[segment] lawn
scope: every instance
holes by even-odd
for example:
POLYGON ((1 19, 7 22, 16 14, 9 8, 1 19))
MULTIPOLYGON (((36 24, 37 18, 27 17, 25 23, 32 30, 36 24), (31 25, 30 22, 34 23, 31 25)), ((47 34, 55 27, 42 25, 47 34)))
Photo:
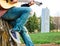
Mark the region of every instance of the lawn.
POLYGON ((30 35, 32 39, 32 41, 36 44, 42 44, 51 43, 55 43, 60 44, 60 32, 54 32, 56 33, 51 32, 49 33, 31 33, 30 35))
POLYGON ((51 32, 49 33, 30 33, 30 36, 34 44, 44 44, 49 43, 47 44, 51 43, 55 43, 60 44, 60 32, 54 32, 56 33, 51 32))

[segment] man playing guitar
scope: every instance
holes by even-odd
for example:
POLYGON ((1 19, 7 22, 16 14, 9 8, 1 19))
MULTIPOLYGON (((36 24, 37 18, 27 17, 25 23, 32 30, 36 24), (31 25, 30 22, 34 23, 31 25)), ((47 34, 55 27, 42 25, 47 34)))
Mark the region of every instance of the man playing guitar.
MULTIPOLYGON (((6 20, 7 22, 13 26, 13 28, 11 30, 9 30, 11 36, 15 42, 18 42, 18 40, 17 40, 16 32, 19 32, 23 40, 24 40, 24 42, 26 44, 26 46, 34 46, 34 44, 32 43, 32 41, 28 33, 27 33, 27 30, 26 28, 25 25, 29 17, 30 17, 31 13, 30 13, 32 11, 30 7, 15 7, 14 5, 13 7, 8 7, 8 6, 11 6, 19 1, 18 0, 0 0, 0 16, 2 19, 6 20), (3 2, 7 4, 7 6, 4 6, 5 4, 2 3, 3 2), (10 2, 9 1, 10 1, 10 2), (8 2, 9 2, 9 3, 8 2)), ((33 5, 34 3, 33 1, 31 1, 32 3, 30 5, 33 5)))

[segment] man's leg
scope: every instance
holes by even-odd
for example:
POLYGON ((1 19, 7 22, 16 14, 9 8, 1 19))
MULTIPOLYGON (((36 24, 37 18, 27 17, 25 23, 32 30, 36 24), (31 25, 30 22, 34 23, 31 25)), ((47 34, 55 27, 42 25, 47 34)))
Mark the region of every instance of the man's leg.
POLYGON ((3 19, 8 20, 15 20, 20 17, 23 13, 28 11, 30 8, 28 7, 12 7, 14 8, 10 8, 2 17, 3 19))
POLYGON ((27 46, 34 46, 34 44, 33 44, 31 39, 28 33, 28 31, 24 25, 22 28, 22 31, 20 33, 21 36, 24 41, 24 42, 26 45, 27 46))
POLYGON ((13 30, 18 31, 22 30, 21 29, 21 26, 19 25, 25 25, 24 22, 25 24, 28 18, 29 18, 31 9, 28 7, 14 7, 10 9, 2 16, 3 19, 8 20, 9 24, 10 23, 13 25, 13 30), (14 21, 16 22, 13 22, 14 21), (10 22, 9 22, 9 21, 10 21, 10 22))
POLYGON ((6 20, 10 21, 11 24, 11 20, 14 21, 16 22, 12 24, 15 26, 13 26, 13 30, 16 31, 20 31, 21 30, 21 26, 25 25, 25 24, 30 16, 31 9, 28 7, 14 7, 10 9, 6 12, 7 13, 3 15, 2 18, 6 20))
POLYGON ((24 26, 28 20, 31 14, 29 13, 31 12, 25 12, 27 13, 23 13, 20 17, 16 19, 16 25, 14 25, 14 28, 12 30, 20 32, 21 29, 22 31, 22 26, 24 26))
MULTIPOLYGON (((15 31, 20 31, 25 28, 23 28, 23 27, 27 21, 27 20, 30 16, 31 9, 29 8, 25 8, 27 7, 23 8, 25 7, 21 8, 12 8, 9 12, 8 10, 7 14, 4 15, 3 18, 9 20, 16 20, 16 22, 13 29, 15 31)), ((26 38, 27 40, 28 41, 24 40, 25 41, 26 45, 27 46, 31 45, 29 46, 33 46, 33 44, 28 34, 24 33, 20 35, 25 38, 24 39, 26 38), (24 36, 22 35, 25 34, 24 36), (28 43, 26 42, 29 41, 28 43), (28 38, 30 39, 27 39, 28 38), (29 44, 29 45, 28 45, 28 44, 29 44)), ((24 32, 26 31, 24 30, 23 30, 24 32)), ((13 22, 13 24, 14 24, 14 23, 13 22)), ((21 31, 21 33, 22 33, 22 32, 21 31)))
POLYGON ((26 26, 25 28, 24 26, 26 23, 31 14, 30 13, 29 9, 28 11, 23 13, 20 17, 16 19, 16 24, 13 29, 15 31, 19 31, 26 45, 27 46, 34 46, 30 37, 28 33, 27 32, 26 26))
POLYGON ((16 19, 16 24, 13 29, 15 31, 19 31, 21 35, 21 36, 23 39, 26 45, 27 46, 34 46, 30 37, 28 33, 26 32, 28 32, 25 26, 24 28, 24 26, 26 23, 31 14, 30 15, 30 11, 29 11, 25 13, 24 13, 20 16, 21 17, 16 19))

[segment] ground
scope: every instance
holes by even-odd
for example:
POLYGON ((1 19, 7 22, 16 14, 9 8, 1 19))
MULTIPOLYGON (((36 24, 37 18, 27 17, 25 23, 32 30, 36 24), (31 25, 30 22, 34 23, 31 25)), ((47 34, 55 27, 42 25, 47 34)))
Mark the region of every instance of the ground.
MULTIPOLYGON (((60 44, 35 44, 35 46, 60 46, 60 44)), ((25 46, 23 43, 21 46, 25 46)))

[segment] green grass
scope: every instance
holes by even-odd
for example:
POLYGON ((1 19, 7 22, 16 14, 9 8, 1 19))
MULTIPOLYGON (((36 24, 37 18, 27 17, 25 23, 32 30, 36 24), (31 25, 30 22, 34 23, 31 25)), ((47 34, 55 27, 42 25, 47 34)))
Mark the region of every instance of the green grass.
POLYGON ((60 44, 60 32, 54 32, 56 33, 51 32, 49 33, 30 33, 30 36, 34 44, 44 44, 49 43, 47 44, 52 43, 60 44))
POLYGON ((55 43, 60 44, 60 32, 54 32, 56 33, 51 32, 49 33, 32 33, 30 34, 32 41, 36 44, 42 44, 51 43, 55 43))

